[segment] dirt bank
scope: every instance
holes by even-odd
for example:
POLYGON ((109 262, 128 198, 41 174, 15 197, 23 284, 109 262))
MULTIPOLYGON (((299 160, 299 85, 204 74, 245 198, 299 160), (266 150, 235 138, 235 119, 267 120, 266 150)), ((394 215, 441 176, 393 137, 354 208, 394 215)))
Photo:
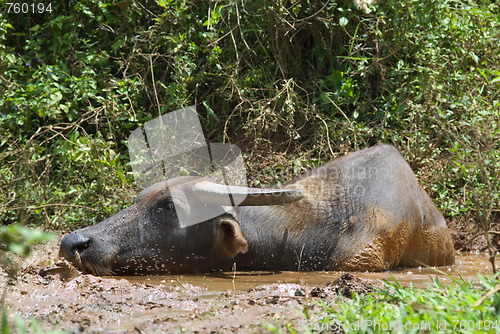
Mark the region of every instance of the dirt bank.
MULTIPOLYGON (((157 332, 180 333, 256 333, 269 332, 268 326, 286 327, 288 323, 299 329, 314 325, 324 316, 316 303, 321 300, 332 302, 344 296, 350 296, 351 292, 368 293, 384 279, 390 279, 391 275, 402 281, 424 284, 430 281, 429 275, 437 274, 433 269, 415 268, 389 273, 358 273, 352 274, 336 272, 298 273, 285 273, 253 276, 251 286, 240 283, 248 280, 242 272, 234 276, 230 273, 220 278, 170 276, 131 278, 105 278, 81 274, 69 264, 59 261, 57 254, 59 241, 55 241, 36 248, 32 256, 22 263, 22 268, 9 284, 6 273, 0 276, 0 292, 7 286, 5 303, 8 309, 9 321, 13 325, 15 316, 19 315, 27 322, 34 317, 44 330, 58 329, 76 333, 152 333, 157 332), (215 281, 223 285, 214 286, 206 283, 215 281), (311 318, 306 320, 305 309, 311 318)), ((476 272, 486 273, 490 270, 486 257, 477 255, 459 255, 456 266, 439 268, 449 274, 460 274, 466 277, 475 277, 476 272)))
MULTIPOLYGON (((313 302, 322 299, 329 302, 341 297, 339 293, 350 297, 351 292, 364 293, 373 291, 373 285, 350 274, 344 274, 337 279, 321 286, 312 286, 291 283, 263 285, 246 291, 237 290, 211 291, 203 287, 180 283, 178 280, 167 280, 163 283, 156 285, 141 283, 130 283, 127 279, 97 277, 90 275, 81 275, 74 278, 65 280, 62 272, 47 273, 42 270, 42 275, 32 272, 33 266, 29 271, 23 270, 8 287, 7 299, 6 303, 9 311, 9 320, 12 324, 16 313, 25 319, 36 318, 44 330, 57 329, 77 333, 152 333, 157 332, 180 333, 257 333, 268 332, 267 325, 283 328, 290 322, 296 329, 311 326, 320 318, 319 307, 313 302), (308 321, 302 313, 306 307, 311 317, 308 321)), ((4 278, 2 286, 7 282, 4 278)))

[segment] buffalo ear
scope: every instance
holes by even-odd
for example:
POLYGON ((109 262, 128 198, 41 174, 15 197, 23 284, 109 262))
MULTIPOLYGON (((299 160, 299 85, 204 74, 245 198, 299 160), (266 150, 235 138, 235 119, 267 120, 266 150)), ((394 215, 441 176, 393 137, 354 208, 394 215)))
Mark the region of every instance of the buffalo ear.
POLYGON ((238 253, 246 253, 248 248, 248 244, 247 240, 243 236, 240 227, 234 219, 230 217, 221 217, 217 223, 214 241, 213 250, 219 257, 224 258, 231 259, 235 257, 238 253))

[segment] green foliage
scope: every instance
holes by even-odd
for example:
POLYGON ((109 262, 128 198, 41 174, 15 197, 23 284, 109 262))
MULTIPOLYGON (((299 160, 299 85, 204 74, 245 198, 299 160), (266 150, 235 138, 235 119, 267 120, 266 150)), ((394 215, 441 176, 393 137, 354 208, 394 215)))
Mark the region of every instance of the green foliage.
POLYGON ((31 252, 31 245, 56 239, 56 235, 52 233, 46 233, 39 229, 33 229, 16 224, 12 224, 14 225, 0 226, 0 251, 2 252, 9 251, 17 255, 25 257, 29 256, 31 252))
MULTIPOLYGON (((482 333, 489 330, 495 331, 500 329, 499 317, 500 311, 500 300, 498 294, 494 294, 479 305, 475 304, 498 283, 498 279, 481 277, 481 288, 476 288, 472 282, 461 282, 447 286, 441 285, 436 277, 433 285, 425 289, 405 288, 397 283, 386 282, 385 289, 374 295, 356 296, 352 303, 339 303, 340 311, 336 312, 330 306, 326 306, 327 316, 321 321, 328 323, 335 321, 339 323, 364 323, 369 320, 373 323, 384 324, 401 324, 400 329, 391 332, 396 333, 418 333, 424 329, 429 333, 438 333, 444 330, 452 332, 482 333)), ((375 334, 385 331, 373 325, 372 329, 375 334)), ((348 332, 352 333, 365 333, 362 327, 348 332)))
POLYGON ((499 154, 500 17, 497 3, 484 1, 436 0, 385 1, 369 8, 367 14, 356 9, 350 0, 285 2, 279 1, 205 1, 149 0, 117 2, 71 0, 53 5, 52 13, 21 15, 0 12, 0 177, 2 221, 42 224, 60 229, 95 223, 129 203, 134 192, 125 141, 132 130, 146 121, 181 107, 196 104, 209 141, 230 141, 244 150, 250 184, 277 184, 302 171, 328 161, 340 154, 380 143, 392 143, 401 150, 442 211, 449 217, 486 216, 488 211, 499 210, 500 186, 498 182, 499 154))
POLYGON ((0 121, 0 185, 2 192, 0 207, 3 222, 42 223, 54 227, 70 227, 76 224, 86 225, 98 221, 123 206, 126 196, 123 190, 127 188, 131 181, 125 167, 127 162, 124 139, 142 117, 133 107, 141 102, 140 91, 141 82, 137 75, 124 73, 118 60, 127 49, 134 47, 135 27, 139 28, 144 15, 133 5, 113 5, 98 1, 70 1, 65 4, 53 4, 53 12, 28 16, 0 13, 0 38, 3 42, 0 49, 2 78, 0 106, 2 117, 0 121))
MULTIPOLYGON (((32 245, 56 239, 55 233, 48 233, 36 228, 32 229, 18 224, 13 224, 11 225, 4 225, 0 226, 0 265, 7 273, 10 279, 16 274, 19 268, 19 260, 28 257, 31 253, 32 245)), ((0 298, 3 304, 3 296, 0 298)))
MULTIPOLYGON (((15 275, 18 269, 16 264, 12 262, 9 253, 13 254, 22 258, 29 257, 33 244, 54 240, 57 236, 53 233, 47 233, 37 228, 33 229, 17 224, 0 226, 0 265, 5 269, 9 276, 9 283, 15 275)), ((15 316, 15 333, 45 333, 40 327, 36 319, 32 319, 29 326, 29 332, 25 322, 20 316, 15 316)), ((7 309, 3 307, 8 287, 9 284, 6 284, 0 298, 0 309, 1 313, 0 330, 2 334, 7 334, 11 333, 7 315, 7 309)), ((58 331, 47 332, 48 333, 63 333, 58 331)))
POLYGON ((27 327, 25 320, 20 316, 16 314, 15 321, 15 331, 11 331, 7 319, 7 312, 4 310, 2 314, 2 319, 0 327, 1 327, 1 333, 4 334, 14 333, 21 334, 33 333, 34 334, 63 334, 69 332, 56 330, 47 331, 43 331, 36 319, 31 319, 27 327))
MULTIPOLYGON (((330 305, 322 301, 317 303, 320 308, 318 315, 321 319, 313 324, 307 313, 304 320, 306 325, 298 328, 288 325, 287 332, 296 332, 306 333, 336 331, 341 330, 346 333, 446 333, 450 332, 471 333, 498 332, 500 328, 500 295, 497 291, 500 283, 498 276, 488 277, 479 276, 480 284, 462 281, 457 281, 453 284, 447 286, 441 284, 437 278, 433 280, 433 284, 426 288, 418 289, 412 286, 406 287, 401 286, 397 281, 391 282, 386 281, 385 286, 376 293, 363 295, 353 294, 352 299, 340 298, 330 305)), ((281 333, 281 328, 274 326, 268 326, 272 332, 281 333)))

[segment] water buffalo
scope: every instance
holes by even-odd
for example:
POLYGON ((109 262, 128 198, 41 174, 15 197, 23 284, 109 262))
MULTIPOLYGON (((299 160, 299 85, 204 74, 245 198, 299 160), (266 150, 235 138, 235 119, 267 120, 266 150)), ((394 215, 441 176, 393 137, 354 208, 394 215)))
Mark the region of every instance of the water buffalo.
POLYGON ((454 264, 454 247, 443 217, 430 198, 419 185, 411 169, 399 152, 392 146, 380 145, 346 155, 296 178, 279 189, 260 189, 220 185, 202 177, 186 176, 157 183, 141 192, 133 205, 98 224, 80 229, 65 236, 61 242, 60 255, 85 272, 99 275, 146 274, 204 272, 219 270, 229 271, 235 262, 237 270, 320 270, 379 271, 393 268, 423 265, 439 266, 454 264), (192 206, 221 206, 221 198, 228 195, 247 197, 237 206, 225 207, 223 214, 192 226, 180 227, 170 190, 174 186, 182 186, 186 194, 183 206, 187 213, 192 206))

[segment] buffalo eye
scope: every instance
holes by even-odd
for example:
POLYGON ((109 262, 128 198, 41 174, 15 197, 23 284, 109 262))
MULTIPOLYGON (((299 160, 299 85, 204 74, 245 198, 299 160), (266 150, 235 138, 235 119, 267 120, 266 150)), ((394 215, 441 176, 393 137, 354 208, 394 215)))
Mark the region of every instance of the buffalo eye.
POLYGON ((167 201, 166 208, 166 209, 170 211, 174 211, 175 210, 175 206, 173 201, 169 201, 168 203, 167 201))

